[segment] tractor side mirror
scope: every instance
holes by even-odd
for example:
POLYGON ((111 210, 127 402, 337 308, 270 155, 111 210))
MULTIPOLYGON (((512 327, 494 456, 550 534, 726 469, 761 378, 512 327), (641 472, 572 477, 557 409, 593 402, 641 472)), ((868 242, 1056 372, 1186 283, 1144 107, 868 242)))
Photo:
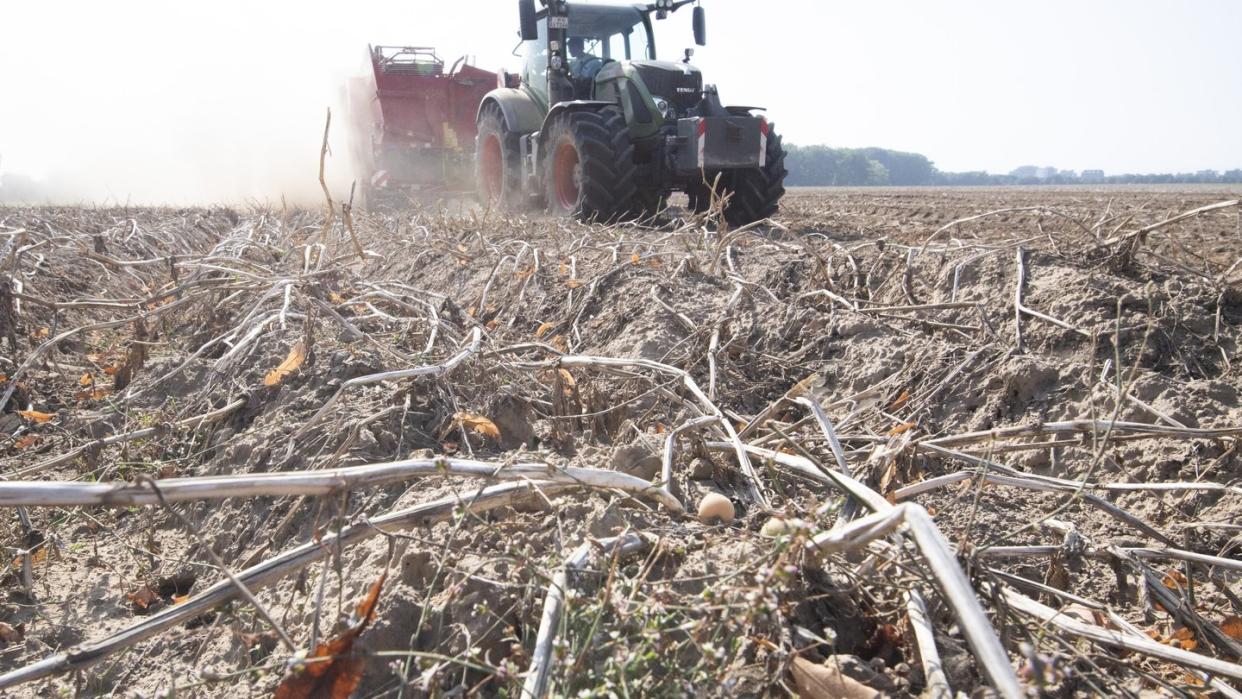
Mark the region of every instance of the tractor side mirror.
POLYGON ((696 44, 700 46, 706 46, 706 14, 705 9, 701 6, 695 6, 693 9, 693 31, 696 44))
POLYGON ((538 32, 535 3, 534 0, 519 0, 520 32, 522 40, 527 41, 533 41, 538 39, 538 32))

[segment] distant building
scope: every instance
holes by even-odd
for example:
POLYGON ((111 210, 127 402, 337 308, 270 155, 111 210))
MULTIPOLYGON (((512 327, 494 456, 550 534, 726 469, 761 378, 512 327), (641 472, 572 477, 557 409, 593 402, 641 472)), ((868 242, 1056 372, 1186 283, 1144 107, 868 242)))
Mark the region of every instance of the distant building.
POLYGON ((1081 175, 1081 180, 1085 182, 1103 182, 1105 178, 1104 170, 1094 169, 1092 170, 1084 170, 1081 175))

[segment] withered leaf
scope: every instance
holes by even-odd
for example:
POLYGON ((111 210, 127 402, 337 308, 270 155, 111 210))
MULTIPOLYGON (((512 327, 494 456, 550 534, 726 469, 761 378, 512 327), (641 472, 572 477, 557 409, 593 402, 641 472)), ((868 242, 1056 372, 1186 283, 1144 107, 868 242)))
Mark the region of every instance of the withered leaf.
POLYGON ((298 340, 291 349, 285 360, 277 367, 267 374, 264 380, 264 386, 274 386, 280 384, 286 377, 301 367, 306 357, 306 347, 304 341, 298 340))
POLYGON ((36 423, 46 423, 52 421, 57 416, 54 414, 31 410, 25 411, 18 411, 18 415, 36 423))
MULTIPOLYGON (((31 565, 37 565, 46 561, 48 554, 48 550, 47 546, 40 546, 31 553, 31 565)), ((13 560, 12 565, 15 570, 20 570, 22 567, 22 555, 18 555, 13 560)))
POLYGON ((896 436, 904 433, 912 429, 917 426, 917 423, 908 422, 896 426, 889 431, 889 436, 896 436))
POLYGON ((0 640, 6 644, 13 643, 18 643, 24 640, 24 634, 20 626, 16 628, 7 623, 0 622, 0 640))
POLYGON ((795 686, 800 696, 806 699, 870 699, 880 696, 879 692, 846 675, 840 668, 820 665, 801 657, 795 657, 790 667, 795 686))
POLYGON ((1234 615, 1230 615, 1223 620, 1220 627, 1223 632, 1231 638, 1237 641, 1242 641, 1242 617, 1234 615))
POLYGON ((908 388, 903 390, 896 400, 890 405, 889 410, 894 410, 899 408, 909 401, 911 394, 908 388))
POLYGON ((37 435, 30 434, 32 435, 27 435, 19 439, 15 442, 15 447, 18 449, 25 449, 35 444, 38 440, 37 435))
POLYGON ((285 677, 275 691, 274 699, 308 699, 312 697, 328 699, 348 699, 360 684, 365 666, 365 658, 352 656, 353 642, 373 620, 379 595, 386 578, 386 571, 376 581, 355 610, 355 621, 337 637, 322 643, 308 656, 308 660, 324 658, 322 662, 308 662, 299 670, 285 677))
POLYGON ((1185 575, 1181 572, 1175 569, 1171 569, 1164 577, 1162 581, 1165 587, 1174 590, 1180 590, 1185 588, 1188 582, 1185 575))
POLYGON ((553 323, 545 322, 540 324, 535 333, 535 338, 540 338, 550 330, 555 327, 553 323))
POLYGON ((133 592, 126 594, 126 598, 137 608, 143 610, 147 609, 153 604, 160 600, 159 596, 149 585, 144 583, 133 592))
POLYGON ((565 286, 570 289, 576 289, 582 287, 585 283, 581 280, 572 278, 565 281, 565 286))
POLYGON ((454 420, 459 424, 481 435, 494 439, 499 439, 500 435, 500 431, 493 421, 486 417, 479 415, 459 412, 454 415, 454 420))

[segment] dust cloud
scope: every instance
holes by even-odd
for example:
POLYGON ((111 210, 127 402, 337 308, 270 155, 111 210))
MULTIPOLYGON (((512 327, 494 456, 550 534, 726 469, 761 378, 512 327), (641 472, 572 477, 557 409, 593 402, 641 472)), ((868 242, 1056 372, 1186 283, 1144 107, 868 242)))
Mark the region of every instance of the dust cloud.
POLYGON ((374 8, 365 13, 343 5, 226 2, 214 3, 67 3, 25 3, 13 9, 19 17, 0 46, 0 201, 32 203, 162 204, 249 203, 322 204, 317 168, 326 109, 332 107, 333 119, 327 172, 334 198, 344 199, 357 173, 351 172, 343 93, 347 77, 364 73, 367 43, 413 43, 435 41, 436 26, 412 21, 419 8, 374 8))

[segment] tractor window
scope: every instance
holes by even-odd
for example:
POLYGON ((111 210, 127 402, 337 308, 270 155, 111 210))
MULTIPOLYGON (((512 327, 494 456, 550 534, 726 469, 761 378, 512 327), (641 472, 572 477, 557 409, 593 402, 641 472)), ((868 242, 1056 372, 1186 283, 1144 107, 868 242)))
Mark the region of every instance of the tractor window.
POLYGON ((603 42, 603 57, 619 60, 638 60, 647 59, 650 55, 648 48, 649 44, 645 30, 640 26, 628 32, 613 34, 603 42))
POLYGON ((546 98, 547 94, 547 69, 549 60, 547 34, 547 19, 543 18, 538 21, 538 39, 526 42, 526 59, 522 78, 534 91, 546 98))
POLYGON ((654 42, 652 37, 650 23, 643 14, 631 6, 572 4, 569 10, 569 35, 573 38, 581 38, 588 53, 597 57, 615 60, 636 60, 654 58, 654 42))

